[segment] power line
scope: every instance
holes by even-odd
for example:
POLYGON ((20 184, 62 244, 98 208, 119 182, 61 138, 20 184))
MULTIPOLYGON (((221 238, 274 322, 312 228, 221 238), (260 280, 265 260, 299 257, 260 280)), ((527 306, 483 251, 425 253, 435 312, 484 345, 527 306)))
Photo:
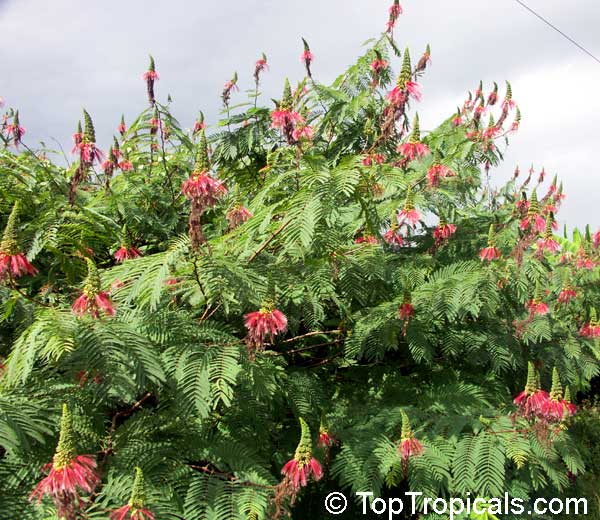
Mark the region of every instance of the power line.
POLYGON ((514 0, 530 12, 545 23, 564 37, 588 55, 593 59, 600 64, 600 59, 599 59, 589 51, 581 45, 558 28, 545 18, 539 14, 520 0, 514 0))

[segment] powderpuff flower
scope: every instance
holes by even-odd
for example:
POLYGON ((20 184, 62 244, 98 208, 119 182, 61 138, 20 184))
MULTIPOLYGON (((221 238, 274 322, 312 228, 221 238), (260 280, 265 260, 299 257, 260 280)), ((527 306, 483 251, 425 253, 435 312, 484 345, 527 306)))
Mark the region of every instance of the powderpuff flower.
POLYGON ((600 248, 600 231, 598 231, 594 233, 593 238, 593 244, 595 248, 600 248))
POLYGON ((314 132, 312 127, 308 125, 298 127, 293 130, 292 134, 293 140, 300 141, 301 139, 312 140, 314 135, 314 132))
POLYGON ((301 487, 305 487, 311 477, 316 481, 320 480, 323 475, 322 467, 317 459, 312 456, 312 443, 310 431, 308 426, 304 419, 299 418, 301 429, 301 437, 293 458, 284 465, 281 472, 289 483, 297 490, 301 487))
POLYGON ((362 159, 362 164, 365 166, 371 166, 374 164, 380 165, 384 163, 385 161, 385 157, 380 153, 376 153, 378 154, 371 155, 373 154, 367 155, 362 159))
POLYGON ((17 146, 21 143, 22 137, 26 134, 26 129, 17 123, 13 123, 5 125, 5 130, 8 138, 12 138, 15 145, 17 146))
POLYGON ((420 85, 416 82, 411 81, 407 81, 405 85, 405 88, 408 94, 414 98, 418 101, 421 101, 422 97, 422 94, 420 85))
POLYGON ((245 222, 254 215, 244 206, 242 205, 237 205, 230 210, 229 210, 226 216, 227 219, 231 228, 235 228, 245 222))
POLYGON ((407 98, 404 90, 398 86, 395 86, 392 90, 387 93, 386 98, 392 105, 396 106, 400 106, 406 102, 407 98))
POLYGON ((144 478, 142 470, 137 466, 135 479, 133 484, 131 497, 128 504, 112 512, 109 516, 110 520, 154 520, 154 515, 150 510, 145 507, 145 495, 146 495, 144 478))
POLYGON ((100 481, 95 460, 92 455, 78 455, 76 451, 75 435, 72 426, 72 420, 70 412, 66 404, 63 404, 60 435, 53 462, 43 467, 44 471, 49 471, 48 475, 40 481, 29 497, 30 502, 36 500, 40 503, 45 494, 53 499, 58 510, 59 517, 63 517, 66 513, 81 505, 80 492, 91 493, 100 481))
POLYGON ((404 238, 400 233, 398 229, 391 228, 384 234, 383 238, 386 243, 392 246, 402 246, 404 243, 404 238))
POLYGON ((17 201, 13 207, 9 216, 0 244, 0 280, 8 275, 13 278, 18 278, 24 274, 35 275, 38 271, 27 259, 19 247, 17 227, 18 223, 19 204, 17 201))
POLYGON ((576 261, 576 267, 579 269, 593 270, 595 267, 595 263, 587 254, 583 248, 578 251, 576 261))
POLYGON ((126 505, 122 507, 112 512, 111 512, 109 516, 110 520, 154 520, 154 514, 150 510, 146 509, 142 509, 136 508, 130 505, 126 505))
POLYGON ((522 219, 520 225, 520 229, 524 231, 530 229, 535 232, 539 233, 544 231, 546 224, 545 220, 542 215, 538 214, 531 214, 522 219))
POLYGON ((127 131, 127 127, 125 123, 123 116, 117 128, 117 130, 122 137, 127 131))
POLYGON ((311 477, 316 481, 320 480, 323 474, 322 467, 316 458, 312 457, 305 463, 294 458, 287 462, 283 467, 281 472, 289 481, 293 485, 295 489, 306 486, 311 477))
POLYGON ((410 161, 421 158, 429 154, 430 151, 427 145, 420 142, 408 142, 398 146, 398 152, 404 156, 410 161))
POLYGON ((206 207, 213 207, 223 195, 227 194, 227 190, 223 183, 212 176, 206 170, 199 173, 194 173, 182 184, 181 191, 188 199, 199 199, 206 207))
POLYGON ((545 237, 538 240, 537 245, 540 251, 549 251, 555 253, 560 249, 560 245, 554 238, 550 237, 545 237))
POLYGON ((415 312, 415 308, 410 301, 410 296, 406 296, 404 301, 399 307, 398 312, 398 316, 400 320, 407 320, 414 316, 415 312))
POLYGON ((488 246, 480 251, 479 256, 482 261, 492 261, 498 259, 502 256, 500 251, 496 246, 488 246))
POLYGON ((142 76, 143 80, 148 81, 156 81, 160 79, 158 72, 154 70, 147 70, 149 71, 144 72, 142 76))
POLYGON ((119 262, 123 262, 128 259, 133 259, 142 256, 140 251, 137 248, 133 247, 122 246, 116 251, 114 255, 115 259, 119 262))
POLYGON ((120 169, 124 172, 126 171, 130 171, 133 169, 133 165, 132 162, 126 159, 124 160, 119 162, 118 165, 120 169))
POLYGON ((584 323, 580 329, 579 334, 583 337, 592 338, 596 338, 600 337, 600 325, 597 320, 597 317, 595 309, 592 309, 589 319, 586 323, 584 323))
POLYGON ((372 235, 368 234, 357 237, 354 242, 357 244, 367 244, 374 245, 378 244, 378 242, 377 238, 372 235))
POLYGON ((453 126, 458 127, 458 126, 462 125, 463 121, 462 116, 459 112, 452 120, 452 122, 453 126))
POLYGON ((572 402, 571 394, 569 386, 566 386, 565 390, 564 395, 563 401, 565 405, 570 416, 572 416, 576 414, 577 410, 577 406, 574 404, 572 402))
POLYGON ((314 60, 314 56, 310 50, 304 50, 300 57, 300 61, 302 61, 305 65, 309 66, 312 61, 314 60))
POLYGON ((421 215, 419 211, 413 207, 405 207, 399 212, 397 216, 398 222, 401 225, 406 222, 414 227, 421 219, 421 215))
POLYGON ((205 129, 206 127, 206 123, 202 121, 195 121, 193 129, 193 133, 195 134, 201 130, 205 129))
POLYGON ((321 427, 320 429, 319 438, 317 444, 318 447, 323 448, 327 448, 331 447, 336 444, 336 440, 334 436, 329 433, 327 429, 321 427))
POLYGON ((546 303, 541 301, 535 298, 527 302, 526 307, 530 313, 531 316, 537 315, 541 316, 546 314, 549 312, 549 308, 546 303))
POLYGON ((573 288, 567 287, 563 289, 562 289, 558 296, 558 303, 562 304, 566 304, 568 303, 573 299, 577 297, 577 293, 573 288))
POLYGON ((548 400, 542 404, 540 416, 550 422, 560 422, 568 411, 565 403, 563 400, 563 393, 562 386, 557 368, 554 366, 552 378, 552 385, 548 400))
POLYGON ((271 122, 272 120, 271 128, 283 128, 288 125, 292 125, 298 123, 303 123, 304 119, 298 112, 284 108, 275 110, 271 114, 271 122))
POLYGON ((388 21, 386 25, 386 31, 391 32, 395 26, 397 20, 403 11, 401 6, 397 0, 395 0, 393 4, 390 7, 388 11, 389 13, 389 17, 388 21))
POLYGON ((452 177, 456 175, 451 169, 444 165, 440 164, 434 164, 429 168, 427 176, 428 178, 428 184, 430 187, 434 187, 439 186, 440 180, 448 177, 452 177))
POLYGON ((374 72, 378 74, 384 70, 388 68, 389 64, 385 59, 380 58, 376 58, 370 63, 370 67, 374 72))
POLYGON ((402 409, 401 413, 402 421, 402 426, 401 439, 397 449, 401 457, 403 466, 406 472, 409 459, 411 458, 420 456, 424 451, 424 447, 420 441, 416 439, 412 431, 410 421, 407 414, 402 409))
POLYGON ((433 233, 436 244, 439 244, 449 239, 456 231, 456 225, 442 222, 435 228, 433 233))
POLYGON ((92 163, 95 161, 102 162, 104 155, 102 151, 95 146, 97 145, 93 142, 82 141, 77 145, 77 149, 80 154, 81 160, 86 163, 92 163))
POLYGON ((540 415, 545 404, 549 400, 549 395, 546 391, 539 389, 539 377, 535 368, 532 362, 528 362, 528 374, 525 389, 514 398, 514 403, 518 406, 520 414, 529 417, 540 415))
POLYGON ((101 291, 94 295, 91 295, 84 293, 79 296, 72 305, 72 311, 79 317, 80 317, 89 312, 92 318, 96 319, 100 316, 100 311, 104 312, 107 316, 115 316, 115 311, 108 293, 104 291, 101 291))
POLYGON ((268 69, 267 59, 265 54, 263 54, 261 58, 256 61, 255 66, 254 76, 257 81, 259 77, 260 73, 268 69))
POLYGON ((264 306, 260 310, 249 313, 244 316, 244 324, 248 332, 248 338, 254 345, 262 345, 268 338, 271 342, 278 335, 284 333, 287 329, 287 317, 280 311, 269 306, 264 306))
POLYGON ((33 275, 37 274, 38 270, 28 261, 24 254, 20 253, 8 254, 4 252, 0 251, 0 279, 8 274, 13 278, 18 278, 26 274, 33 275))

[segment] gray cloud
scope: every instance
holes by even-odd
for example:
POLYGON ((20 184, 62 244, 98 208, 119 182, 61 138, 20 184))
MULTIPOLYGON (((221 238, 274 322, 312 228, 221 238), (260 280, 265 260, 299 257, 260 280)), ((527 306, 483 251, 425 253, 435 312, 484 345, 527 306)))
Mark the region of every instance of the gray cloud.
MULTIPOLYGON (((8 0, 0 3, 0 32, 5 43, 0 49, 3 73, 0 79, 0 93, 10 105, 20 108, 29 143, 54 137, 67 148, 83 105, 93 114, 101 144, 108 144, 123 111, 128 120, 147 106, 141 74, 145 70, 149 52, 155 56, 161 77, 157 90, 162 100, 171 92, 175 113, 184 125, 191 125, 198 110, 203 108, 211 124, 218 119, 221 85, 237 69, 242 88, 251 88, 253 63, 263 50, 268 55, 271 68, 264 81, 265 98, 278 97, 284 76, 299 80, 304 74, 299 59, 302 35, 308 39, 316 57, 313 70, 320 81, 329 82, 357 57, 365 40, 378 35, 386 21, 389 0, 271 0, 236 2, 172 0, 168 3, 145 0, 82 2, 75 0, 8 0)), ((518 162, 525 171, 532 162, 562 176, 569 196, 561 216, 571 224, 600 226, 600 214, 595 211, 595 192, 600 186, 593 153, 599 139, 600 107, 597 94, 600 84, 600 66, 511 0, 496 2, 404 0, 404 11, 395 34, 400 46, 408 45, 416 58, 429 41, 433 50, 433 66, 423 80, 425 98, 418 108, 428 129, 450 114, 477 82, 510 79, 524 115, 522 129, 513 139, 499 176, 504 177, 518 162)), ((600 3, 596 0, 528 0, 529 4, 600 56, 597 28, 600 23, 600 3)))

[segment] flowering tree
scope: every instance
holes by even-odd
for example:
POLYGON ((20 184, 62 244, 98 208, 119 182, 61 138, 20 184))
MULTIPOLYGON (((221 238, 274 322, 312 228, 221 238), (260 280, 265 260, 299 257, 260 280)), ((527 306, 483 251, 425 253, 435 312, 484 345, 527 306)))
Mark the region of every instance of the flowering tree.
POLYGON ((501 188, 492 188, 491 173, 502 157, 501 147, 521 122, 510 86, 472 91, 462 107, 431 131, 421 130, 416 108, 426 100, 418 81, 430 65, 429 46, 414 66, 409 50, 399 51, 392 34, 403 8, 393 3, 385 31, 357 61, 328 87, 317 82, 318 58, 304 40, 301 60, 307 76, 293 89, 288 80, 274 107, 260 107, 257 100, 268 65, 265 54, 254 64, 254 91, 246 105, 231 106, 239 79, 237 73, 223 86, 221 130, 210 132, 201 112, 191 131, 185 131, 156 94, 159 78, 153 58, 143 77, 150 106, 134 121, 115 124, 116 136, 107 155, 98 148, 92 119, 86 111, 74 137, 74 165, 64 168, 27 146, 17 112, 9 108, 4 118, 0 156, 0 207, 4 232, 0 247, 0 509, 25 518, 155 519, 322 517, 322 499, 330 490, 371 491, 377 496, 396 496, 409 489, 431 496, 503 496, 505 491, 525 499, 570 492, 584 481, 587 427, 579 425, 575 393, 587 391, 598 370, 599 233, 575 233, 572 240, 555 235, 555 217, 564 196, 558 181, 518 173, 501 188))

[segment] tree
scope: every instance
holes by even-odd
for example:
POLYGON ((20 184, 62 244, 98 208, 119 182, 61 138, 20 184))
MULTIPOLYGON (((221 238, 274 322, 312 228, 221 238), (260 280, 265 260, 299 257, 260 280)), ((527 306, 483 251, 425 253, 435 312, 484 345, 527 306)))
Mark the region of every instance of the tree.
POLYGON ((128 128, 123 118, 107 156, 98 149, 92 118, 86 111, 75 138, 76 164, 64 168, 23 144, 17 113, 3 132, 4 147, 0 152, 0 208, 5 231, 0 247, 3 376, 0 380, 0 507, 24 518, 165 518, 276 518, 286 514, 320 516, 328 490, 372 491, 375 497, 417 490, 426 496, 501 497, 505 491, 522 499, 565 493, 584 469, 578 437, 571 435, 576 391, 586 391, 598 370, 598 234, 576 232, 572 241, 554 234, 554 216, 564 196, 555 178, 546 188, 544 174, 522 181, 519 172, 501 188, 492 188, 490 170, 502 160, 501 143, 519 128, 520 114, 508 83, 500 100, 497 85, 485 96, 482 84, 457 111, 431 132, 421 131, 416 108, 422 94, 418 81, 429 65, 429 46, 413 67, 409 50, 399 51, 392 30, 403 9, 394 2, 386 31, 329 87, 316 82, 313 51, 304 40, 305 78, 293 90, 288 80, 274 108, 258 107, 259 87, 268 61, 263 54, 254 67, 254 88, 246 105, 230 106, 239 76, 224 84, 221 129, 207 135, 203 114, 187 133, 155 93, 158 72, 153 58, 144 76, 149 106, 128 128))

